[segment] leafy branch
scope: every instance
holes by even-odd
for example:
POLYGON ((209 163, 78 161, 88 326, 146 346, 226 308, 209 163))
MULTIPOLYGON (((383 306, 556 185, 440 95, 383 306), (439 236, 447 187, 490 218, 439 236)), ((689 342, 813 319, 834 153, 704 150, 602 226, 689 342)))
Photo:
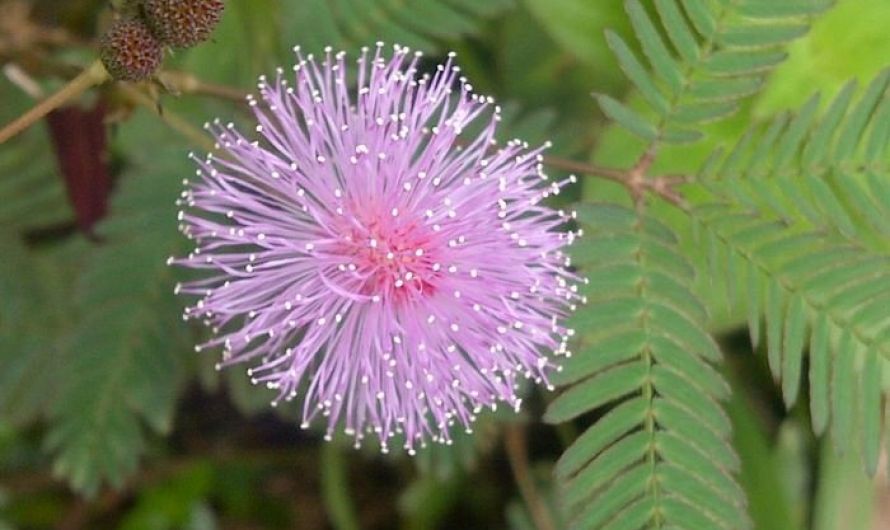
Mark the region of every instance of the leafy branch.
POLYGON ((110 78, 101 62, 97 60, 62 88, 32 108, 27 112, 0 130, 0 145, 5 142, 45 116, 53 110, 76 98, 92 87, 102 84, 110 78))
POLYGON ((589 303, 573 317, 572 326, 589 331, 579 339, 579 351, 566 360, 554 383, 568 388, 551 403, 545 418, 551 422, 565 422, 594 410, 600 418, 568 448, 556 464, 556 475, 565 487, 564 501, 573 517, 573 528, 666 527, 673 525, 729 529, 750 527, 745 511, 744 495, 733 477, 739 462, 728 442, 730 424, 718 401, 728 396, 728 386, 711 365, 722 358, 715 343, 701 326, 706 313, 691 291, 692 268, 677 252, 675 235, 661 223, 638 212, 610 205, 581 205, 577 217, 587 233, 573 251, 573 261, 590 280, 584 291, 589 303))
POLYGON ((890 257, 886 243, 890 206, 885 199, 890 172, 885 159, 890 143, 886 119, 889 103, 890 70, 877 75, 852 107, 853 84, 848 84, 817 121, 818 96, 810 99, 793 117, 780 116, 761 132, 754 128, 725 156, 718 152, 701 171, 699 180, 709 194, 687 212, 704 238, 701 245, 711 272, 726 285, 729 296, 740 292, 748 309, 748 325, 755 345, 760 341, 762 318, 766 321, 766 350, 771 371, 781 382, 784 401, 790 407, 796 402, 800 389, 804 354, 808 352, 810 409, 814 431, 822 434, 830 424, 834 446, 845 450, 853 438, 859 440, 866 470, 874 474, 878 458, 884 412, 882 374, 890 360, 890 321, 886 309, 890 303, 890 257))
MULTIPOLYGON (((47 437, 47 445, 56 452, 55 472, 68 479, 77 490, 90 494, 96 492, 105 480, 119 486, 134 471, 147 441, 145 427, 159 434, 169 431, 183 368, 181 353, 188 350, 185 329, 177 316, 177 305, 168 287, 174 281, 164 260, 183 244, 176 235, 175 207, 170 200, 180 187, 177 175, 186 164, 177 145, 166 146, 157 145, 137 163, 150 174, 125 178, 112 203, 112 216, 98 226, 104 244, 89 251, 78 278, 73 302, 78 314, 78 324, 63 338, 61 345, 71 377, 66 377, 52 412, 53 421, 47 437)), ((142 140, 130 129, 118 139, 136 153, 142 140)), ((151 120, 137 130, 152 131, 151 120)))
MULTIPOLYGON (((886 243, 888 211, 886 157, 888 138, 886 91, 889 75, 883 74, 871 84, 858 104, 845 116, 853 89, 848 86, 831 107, 817 129, 810 129, 818 103, 813 99, 792 122, 781 116, 761 136, 750 132, 726 158, 717 153, 695 179, 695 200, 684 209, 707 240, 698 245, 706 252, 711 274, 724 282, 731 297, 740 293, 736 283, 747 277, 746 299, 753 340, 759 340, 761 319, 765 317, 768 360, 789 406, 798 398, 804 353, 809 342, 810 398, 815 430, 822 433, 831 418, 833 443, 842 450, 858 437, 867 471, 874 472, 879 452, 884 409, 882 384, 890 327, 885 311, 890 297, 886 243), (711 193, 705 200, 699 187, 711 193)), ((577 314, 585 333, 576 341, 587 350, 566 362, 560 383, 572 386, 550 406, 549 420, 568 421, 591 410, 601 418, 565 452, 557 466, 557 477, 565 484, 567 504, 578 528, 689 526, 735 528, 745 524, 724 506, 697 521, 689 514, 659 507, 669 485, 650 478, 645 502, 632 500, 633 482, 662 475, 656 470, 672 458, 649 447, 649 475, 632 467, 652 433, 671 425, 660 424, 652 399, 666 389, 652 384, 651 375, 660 363, 678 362, 680 349, 674 348, 674 358, 657 356, 648 316, 659 290, 648 281, 636 284, 627 277, 634 268, 609 268, 616 256, 645 256, 625 234, 602 237, 617 224, 602 213, 586 222, 595 235, 593 243, 581 243, 573 258, 592 282, 593 304, 577 314), (645 331, 634 343, 628 322, 645 331), (631 406, 637 395, 644 399, 639 411, 631 406), (671 517, 688 517, 681 524, 671 517)), ((638 1, 625 3, 648 64, 644 65, 617 34, 607 33, 607 40, 649 109, 644 114, 607 96, 597 96, 605 115, 647 142, 636 168, 649 166, 662 143, 693 143, 702 137, 695 126, 733 114, 739 100, 756 92, 765 73, 785 57, 780 48, 807 30, 805 18, 825 8, 812 3, 787 4, 780 8, 759 1, 713 2, 658 0, 656 6, 664 32, 660 31, 638 1)), ((701 426, 720 416, 702 411, 680 428, 696 445, 708 438, 701 426)), ((687 380, 676 387, 702 385, 707 375, 688 364, 675 368, 687 380)), ((720 501, 721 493, 713 489, 691 503, 700 510, 720 501)), ((673 307, 689 310, 696 298, 684 294, 673 307)), ((689 329, 677 320, 665 329, 671 336, 689 329)), ((649 219, 639 208, 636 216, 624 214, 644 227, 649 219)), ((718 461, 719 446, 712 443, 706 461, 718 461)), ((642 277, 647 278, 646 260, 637 260, 642 277)), ((630 186, 631 195, 639 205, 639 194, 630 186)), ((710 469, 704 477, 721 476, 710 469)), ((726 499, 739 498, 728 489, 726 499)), ((734 469, 724 461, 723 472, 734 469)))
POLYGON ((649 68, 633 52, 628 44, 614 32, 607 32, 606 39, 616 56, 622 69, 646 102, 652 117, 647 117, 607 95, 597 95, 603 113, 649 143, 643 152, 653 152, 661 143, 691 143, 700 140, 703 134, 695 128, 706 122, 724 119, 737 111, 739 101, 756 93, 761 86, 764 75, 783 61, 787 55, 781 48, 806 33, 808 26, 806 18, 827 9, 828 3, 792 0, 779 7, 764 0, 657 0, 655 4, 661 25, 670 45, 664 39, 657 26, 639 0, 626 0, 625 6, 649 68))

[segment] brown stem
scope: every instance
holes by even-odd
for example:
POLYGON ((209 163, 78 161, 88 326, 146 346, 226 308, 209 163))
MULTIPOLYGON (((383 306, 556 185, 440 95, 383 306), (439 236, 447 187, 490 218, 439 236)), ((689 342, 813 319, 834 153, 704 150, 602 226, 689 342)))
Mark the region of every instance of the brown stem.
POLYGON ((231 101, 242 103, 246 101, 247 92, 236 88, 204 81, 187 72, 173 71, 162 71, 157 75, 158 81, 173 92, 189 94, 205 95, 231 101))
POLYGON ((115 490, 105 490, 100 497, 92 502, 84 498, 79 498, 75 499, 72 505, 56 524, 54 530, 79 530, 83 528, 88 528, 91 518, 96 514, 108 513, 119 507, 127 498, 126 492, 115 490))
POLYGON ((16 63, 10 62, 1 68, 7 79, 29 96, 34 99, 42 99, 44 95, 42 88, 29 74, 16 63))
POLYGON ((97 60, 58 91, 39 103, 24 114, 0 130, 0 145, 17 134, 18 134, 53 110, 63 105, 67 102, 77 97, 89 88, 100 84, 109 79, 109 75, 100 61, 97 60))
POLYGON ((535 526, 539 530, 556 530, 556 526, 546 505, 539 493, 530 472, 527 451, 527 442, 524 428, 519 425, 511 424, 506 426, 504 433, 504 443, 510 466, 521 495, 529 510, 535 526))
POLYGON ((647 153, 631 168, 626 170, 599 166, 556 157, 544 157, 544 164, 554 168, 575 173, 597 177, 618 183, 625 187, 637 205, 641 205, 647 193, 652 193, 685 210, 687 205, 682 195, 677 189, 682 184, 689 182, 690 177, 683 175, 676 175, 672 174, 649 177, 647 173, 654 158, 654 154, 647 153))
POLYGON ((168 110, 161 111, 155 100, 136 88, 126 83, 123 83, 118 86, 118 90, 131 102, 144 107, 157 115, 162 121, 193 143, 209 152, 215 151, 215 146, 212 138, 200 130, 178 115, 168 110))
POLYGON ((627 179, 627 172, 623 170, 598 166, 572 160, 549 156, 544 156, 544 164, 554 168, 570 172, 594 176, 624 184, 627 179))
MULTIPOLYGON (((649 178, 647 174, 655 158, 655 151, 651 149, 646 151, 632 168, 626 170, 599 166, 562 158, 549 156, 544 157, 544 163, 554 168, 570 172, 597 177, 619 183, 626 188, 637 206, 642 205, 648 192, 652 193, 683 209, 687 208, 685 201, 677 189, 678 186, 688 181, 689 177, 678 175, 665 175, 649 178)), ((205 82, 188 72, 166 71, 157 76, 160 83, 174 92, 206 95, 244 103, 247 92, 232 87, 205 82)), ((197 135, 171 122, 170 124, 194 141, 197 135)), ((197 144, 207 146, 203 141, 197 144)))

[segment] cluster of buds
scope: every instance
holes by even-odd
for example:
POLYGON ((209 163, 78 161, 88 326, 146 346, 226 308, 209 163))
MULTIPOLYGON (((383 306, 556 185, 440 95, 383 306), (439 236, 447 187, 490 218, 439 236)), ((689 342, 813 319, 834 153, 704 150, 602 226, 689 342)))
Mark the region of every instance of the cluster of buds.
POLYGON ((107 70, 115 79, 127 81, 139 81, 149 78, 162 63, 164 47, 188 48, 207 40, 218 23, 225 5, 223 0, 136 0, 128 4, 124 14, 113 23, 103 36, 100 43, 100 57, 107 70))

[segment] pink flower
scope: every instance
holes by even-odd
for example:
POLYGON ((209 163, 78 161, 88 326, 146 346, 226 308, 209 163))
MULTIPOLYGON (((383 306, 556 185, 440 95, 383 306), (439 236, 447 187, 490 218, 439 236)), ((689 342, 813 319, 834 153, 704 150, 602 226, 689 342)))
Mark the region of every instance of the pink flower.
POLYGON ((221 153, 198 161, 198 177, 183 194, 182 231, 197 244, 190 256, 172 261, 205 272, 200 279, 179 285, 176 291, 200 297, 184 316, 204 320, 216 337, 197 348, 221 346, 224 366, 249 361, 251 379, 279 392, 272 404, 300 397, 305 428, 319 415, 327 425, 327 438, 339 426, 359 444, 367 432, 375 433, 385 452, 389 440, 398 434, 409 454, 428 439, 449 444, 449 428, 457 423, 468 430, 480 409, 505 402, 519 409, 518 384, 524 377, 541 382, 555 365, 551 354, 566 354, 566 339, 571 333, 561 322, 579 298, 564 250, 576 235, 563 229, 572 216, 551 209, 541 202, 567 182, 552 182, 543 174, 540 152, 515 139, 498 148, 494 138, 500 112, 491 99, 476 95, 450 59, 431 76, 416 74, 420 54, 396 45, 388 62, 379 43, 372 56, 365 48, 358 60, 357 91, 351 91, 344 54, 327 51, 321 63, 300 54, 292 76, 280 69, 274 81, 259 78, 260 101, 249 98, 257 119, 257 141, 240 134, 232 124, 208 126, 217 139, 221 153), (473 121, 484 121, 481 131, 461 140, 461 135, 473 121))

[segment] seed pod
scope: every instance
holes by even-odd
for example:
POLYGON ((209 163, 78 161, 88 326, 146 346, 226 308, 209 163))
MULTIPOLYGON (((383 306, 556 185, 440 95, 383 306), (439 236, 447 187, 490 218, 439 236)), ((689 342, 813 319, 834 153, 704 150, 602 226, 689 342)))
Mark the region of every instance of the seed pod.
POLYGON ((142 20, 135 18, 122 18, 115 22, 101 38, 100 47, 100 57, 105 67, 114 79, 126 81, 138 81, 150 77, 159 67, 163 58, 162 45, 142 20))
POLYGON ((207 40, 219 21, 225 5, 222 0, 145 0, 142 5, 143 13, 152 30, 161 41, 174 47, 187 48, 207 40))

